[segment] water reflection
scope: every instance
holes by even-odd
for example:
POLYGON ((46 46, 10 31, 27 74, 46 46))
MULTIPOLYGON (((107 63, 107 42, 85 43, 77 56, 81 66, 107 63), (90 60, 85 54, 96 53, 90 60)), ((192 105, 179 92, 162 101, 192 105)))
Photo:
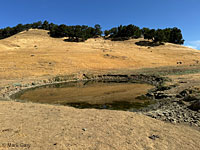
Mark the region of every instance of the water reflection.
POLYGON ((107 82, 69 82, 71 83, 66 83, 49 85, 28 90, 20 92, 13 96, 13 98, 23 101, 29 101, 39 103, 57 104, 70 106, 83 109, 84 108, 108 109, 126 110, 133 109, 139 109, 137 108, 145 107, 153 102, 147 99, 137 99, 137 97, 143 94, 147 93, 148 90, 152 88, 152 86, 145 84, 131 83, 127 83, 121 82, 123 83, 107 82))

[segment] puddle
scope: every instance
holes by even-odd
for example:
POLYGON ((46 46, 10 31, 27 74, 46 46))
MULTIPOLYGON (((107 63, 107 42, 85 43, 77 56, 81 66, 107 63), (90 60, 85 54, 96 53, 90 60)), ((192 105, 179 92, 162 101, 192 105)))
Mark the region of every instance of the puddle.
POLYGON ((89 81, 91 82, 74 82, 58 84, 49 85, 31 89, 26 90, 15 94, 11 98, 24 102, 29 102, 27 101, 38 103, 57 104, 70 106, 83 109, 84 108, 108 109, 121 110, 130 110, 138 109, 142 107, 145 107, 152 103, 152 101, 147 99, 139 99, 137 97, 147 93, 148 90, 152 88, 152 86, 147 84, 129 83, 118 83, 110 82, 112 83, 100 82, 95 82, 89 81))

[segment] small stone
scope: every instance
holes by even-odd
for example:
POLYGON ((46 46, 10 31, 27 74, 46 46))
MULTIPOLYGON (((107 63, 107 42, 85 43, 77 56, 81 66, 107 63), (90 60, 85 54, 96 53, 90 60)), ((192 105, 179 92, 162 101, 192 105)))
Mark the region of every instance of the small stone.
MULTIPOLYGON (((193 111, 197 111, 200 110, 200 100, 198 100, 193 103, 192 104, 190 107, 190 109, 195 110, 193 111)), ((195 113, 191 114, 194 115, 194 114, 195 113)))
POLYGON ((158 135, 153 135, 148 137, 151 138, 149 139, 155 140, 157 140, 155 139, 160 137, 158 135))
POLYGON ((174 119, 173 118, 172 123, 176 124, 178 122, 176 121, 178 120, 174 119))
POLYGON ((187 117, 187 114, 184 113, 183 116, 186 117, 187 117))
POLYGON ((2 132, 6 132, 14 130, 9 128, 7 129, 2 130, 2 132))
POLYGON ((162 112, 159 112, 157 115, 161 117, 164 116, 162 112))
POLYGON ((19 83, 15 83, 12 85, 17 86, 21 86, 19 87, 23 86, 19 83))
POLYGON ((83 132, 84 131, 88 130, 86 128, 82 128, 83 132))

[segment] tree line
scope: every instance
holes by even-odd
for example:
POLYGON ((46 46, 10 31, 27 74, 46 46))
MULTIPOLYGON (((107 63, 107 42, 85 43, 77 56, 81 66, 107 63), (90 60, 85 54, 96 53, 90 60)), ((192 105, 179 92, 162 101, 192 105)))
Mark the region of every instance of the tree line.
POLYGON ((99 37, 104 33, 106 39, 117 40, 127 40, 131 38, 137 38, 144 37, 144 39, 152 40, 154 42, 166 42, 178 44, 183 44, 184 42, 181 30, 175 27, 173 28, 159 29, 155 30, 155 29, 144 28, 140 29, 138 26, 132 25, 133 24, 123 26, 121 25, 117 27, 112 28, 109 30, 102 31, 101 27, 98 23, 93 27, 85 26, 87 25, 82 25, 68 26, 64 24, 58 25, 53 23, 49 23, 48 21, 41 22, 43 21, 39 21, 31 24, 19 24, 14 27, 8 27, 1 29, 0 30, 0 39, 3 39, 11 36, 23 31, 31 29, 40 29, 49 30, 49 33, 51 37, 59 38, 64 37, 68 37, 67 41, 78 42, 84 41, 90 38, 94 38, 99 37))
POLYGON ((155 42, 159 42, 159 43, 163 42, 167 42, 177 44, 184 44, 184 40, 182 35, 181 30, 175 27, 173 28, 159 29, 155 30, 155 29, 144 28, 140 29, 140 28, 134 25, 130 24, 131 25, 124 26, 120 25, 119 27, 115 27, 109 30, 105 30, 104 33, 106 37, 111 39, 112 40, 127 40, 131 38, 137 38, 144 37, 144 39, 152 40, 155 42))
POLYGON ((50 23, 47 21, 41 22, 43 21, 39 21, 31 24, 18 24, 17 26, 10 28, 12 27, 7 27, 3 29, 0 29, 0 39, 3 39, 11 36, 23 31, 31 29, 40 29, 49 30, 49 33, 51 37, 59 38, 64 37, 69 37, 68 41, 76 41, 76 42, 88 40, 86 39, 90 38, 94 38, 102 35, 101 26, 97 24, 93 27, 89 27, 85 25, 79 26, 81 25, 72 26, 68 26, 63 24, 59 25, 53 24, 55 23, 50 23))
POLYGON ((62 37, 68 37, 67 41, 78 42, 84 41, 90 38, 94 38, 99 37, 102 35, 101 26, 98 24, 97 23, 94 27, 90 27, 85 25, 80 26, 80 25, 73 26, 69 26, 62 24, 60 25, 53 25, 55 26, 49 29, 50 31, 49 33, 51 37, 61 38, 62 37))
POLYGON ((23 31, 28 30, 32 28, 33 29, 43 29, 48 30, 50 25, 52 24, 49 24, 47 23, 49 22, 45 21, 43 23, 40 21, 36 22, 35 22, 31 24, 19 24, 14 27, 8 27, 1 29, 0 30, 0 39, 3 39, 11 36, 23 31), (49 25, 47 26, 49 27, 46 26, 47 24, 49 25))

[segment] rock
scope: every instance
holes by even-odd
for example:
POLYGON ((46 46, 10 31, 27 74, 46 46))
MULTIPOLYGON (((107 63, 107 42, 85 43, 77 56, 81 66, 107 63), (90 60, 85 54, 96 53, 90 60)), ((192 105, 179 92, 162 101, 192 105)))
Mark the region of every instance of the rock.
POLYGON ((84 131, 88 130, 86 128, 82 128, 83 132, 84 131))
POLYGON ((151 138, 149 139, 155 140, 157 140, 155 139, 160 137, 158 135, 153 135, 148 137, 151 138))
POLYGON ((178 94, 177 93, 176 98, 182 98, 182 95, 178 94))
POLYGON ((161 117, 163 116, 165 116, 161 113, 156 114, 161 117))
POLYGON ((190 95, 192 92, 192 90, 184 89, 186 90, 181 91, 179 94, 184 97, 190 95))
POLYGON ((187 115, 186 112, 185 114, 184 112, 183 117, 185 117, 186 119, 187 115))
POLYGON ((179 115, 177 115, 178 118, 183 118, 179 115))
POLYGON ((149 92, 145 95, 148 97, 153 97, 155 95, 153 94, 155 93, 149 92))
POLYGON ((197 100, 190 105, 192 106, 189 106, 189 108, 195 111, 199 111, 200 109, 200 100, 197 100))
POLYGON ((21 86, 19 87, 23 86, 19 83, 14 83, 13 86, 21 86))
POLYGON ((171 122, 175 124, 177 123, 177 120, 176 119, 172 119, 172 121, 171 122))
POLYGON ((30 85, 26 84, 25 83, 24 87, 28 87, 30 85))
POLYGON ((163 91, 171 89, 171 87, 169 86, 160 86, 156 89, 159 91, 163 91))
POLYGON ((161 99, 169 97, 171 97, 171 96, 162 92, 158 92, 154 94, 155 98, 157 99, 161 99))
POLYGON ((187 102, 191 102, 192 101, 197 100, 197 97, 192 95, 187 95, 189 96, 185 96, 183 100, 187 102))

